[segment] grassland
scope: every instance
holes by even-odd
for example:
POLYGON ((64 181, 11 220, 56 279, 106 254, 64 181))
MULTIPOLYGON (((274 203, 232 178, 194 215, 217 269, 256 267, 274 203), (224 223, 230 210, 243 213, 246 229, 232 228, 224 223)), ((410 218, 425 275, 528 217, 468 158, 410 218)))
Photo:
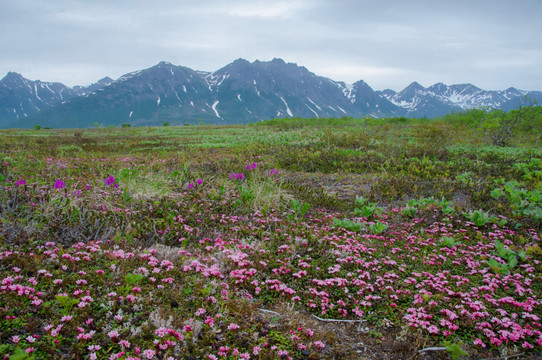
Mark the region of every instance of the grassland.
POLYGON ((522 131, 508 147, 491 146, 482 130, 457 117, 438 120, 383 119, 283 120, 248 126, 207 126, 66 130, 5 130, 0 138, 0 356, 11 359, 430 359, 537 358, 542 350, 542 251, 540 241, 542 225, 542 153, 536 132, 522 131), (434 346, 441 350, 420 351, 434 346))

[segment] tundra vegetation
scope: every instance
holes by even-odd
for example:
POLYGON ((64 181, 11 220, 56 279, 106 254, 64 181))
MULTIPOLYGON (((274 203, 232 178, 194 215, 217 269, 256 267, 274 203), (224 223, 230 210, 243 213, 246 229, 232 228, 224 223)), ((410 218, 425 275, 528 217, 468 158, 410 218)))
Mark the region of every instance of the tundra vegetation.
POLYGON ((4 130, 0 138, 0 357, 6 359, 258 359, 537 358, 542 350, 542 252, 540 238, 542 226, 542 150, 539 143, 541 108, 528 107, 519 114, 473 110, 439 119, 281 119, 245 126, 165 126, 145 128, 123 126, 119 128, 4 130))

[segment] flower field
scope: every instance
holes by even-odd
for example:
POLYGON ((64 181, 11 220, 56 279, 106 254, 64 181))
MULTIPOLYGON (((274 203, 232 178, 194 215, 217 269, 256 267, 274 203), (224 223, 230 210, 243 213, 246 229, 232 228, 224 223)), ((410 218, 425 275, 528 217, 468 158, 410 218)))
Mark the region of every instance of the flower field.
POLYGON ((536 358, 542 354, 542 243, 542 150, 527 143, 508 148, 486 146, 472 130, 459 128, 451 139, 448 124, 433 123, 430 134, 416 124, 292 127, 276 126, 184 127, 65 130, 4 131, 0 140, 0 357, 7 359, 442 359, 536 358))

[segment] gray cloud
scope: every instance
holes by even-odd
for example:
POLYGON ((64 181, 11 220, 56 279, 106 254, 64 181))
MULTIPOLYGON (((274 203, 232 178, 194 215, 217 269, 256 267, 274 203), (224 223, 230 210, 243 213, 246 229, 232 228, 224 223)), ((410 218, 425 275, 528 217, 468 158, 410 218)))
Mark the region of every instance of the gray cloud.
POLYGON ((363 79, 376 89, 390 88, 400 90, 414 80, 426 86, 441 81, 449 84, 469 82, 487 89, 502 89, 512 86, 527 90, 542 89, 542 49, 539 45, 542 32, 542 23, 538 18, 542 10, 542 0, 496 1, 448 1, 288 0, 267 1, 259 0, 211 0, 203 2, 164 0, 147 1, 141 0, 54 0, 3 0, 0 6, 0 74, 16 70, 31 79, 63 82, 70 85, 91 83, 104 76, 118 77, 127 72, 151 66, 162 60, 200 70, 214 71, 237 58, 268 60, 276 57, 305 66, 316 74, 351 83, 363 79))

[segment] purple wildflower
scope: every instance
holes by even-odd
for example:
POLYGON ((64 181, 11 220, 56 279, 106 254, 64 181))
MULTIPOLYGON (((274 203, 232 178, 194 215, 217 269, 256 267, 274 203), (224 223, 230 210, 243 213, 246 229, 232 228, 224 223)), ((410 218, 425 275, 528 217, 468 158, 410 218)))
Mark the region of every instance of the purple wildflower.
POLYGON ((13 185, 17 186, 26 185, 26 181, 24 180, 20 180, 18 181, 13 185))
POLYGON ((60 179, 57 179, 57 180, 54 185, 54 188, 57 189, 62 189, 66 187, 66 186, 65 182, 60 179))
POLYGON ((105 179, 104 180, 105 185, 109 186, 110 185, 114 185, 115 188, 118 188, 118 184, 117 184, 114 176, 112 175, 111 175, 105 179))
POLYGON ((245 178, 244 174, 242 173, 235 173, 233 172, 229 175, 230 179, 235 180, 244 180, 245 178))

